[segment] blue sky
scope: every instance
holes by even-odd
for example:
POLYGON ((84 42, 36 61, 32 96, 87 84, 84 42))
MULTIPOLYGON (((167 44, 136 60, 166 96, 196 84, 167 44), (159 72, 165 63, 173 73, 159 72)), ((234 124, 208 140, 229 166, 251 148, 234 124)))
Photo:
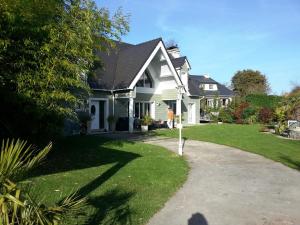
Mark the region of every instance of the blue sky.
POLYGON ((164 41, 174 39, 178 44, 182 54, 187 56, 192 66, 191 74, 210 74, 213 78, 222 83, 230 83, 230 79, 237 70, 249 68, 262 71, 268 78, 271 85, 272 93, 280 94, 291 89, 293 83, 300 84, 300 0, 254 0, 248 1, 228 0, 104 0, 97 0, 98 6, 109 8, 112 12, 121 6, 124 12, 131 14, 130 21, 130 33, 123 37, 123 41, 135 44, 159 37, 163 37, 164 41))

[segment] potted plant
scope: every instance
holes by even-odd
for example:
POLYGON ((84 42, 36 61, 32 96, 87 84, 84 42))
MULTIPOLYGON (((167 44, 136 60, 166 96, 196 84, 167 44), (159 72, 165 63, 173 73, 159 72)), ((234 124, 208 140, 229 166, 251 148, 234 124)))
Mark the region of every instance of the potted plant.
POLYGON ((109 124, 109 127, 110 131, 115 132, 116 125, 117 117, 113 116, 115 115, 111 115, 109 116, 108 116, 107 120, 109 124))
POLYGON ((85 134, 89 133, 91 117, 89 113, 86 111, 81 111, 77 112, 78 119, 80 123, 80 134, 83 135, 87 135, 85 134))
POLYGON ((146 115, 142 118, 141 123, 141 131, 143 132, 147 132, 148 130, 148 126, 151 125, 153 120, 152 119, 149 115, 146 115))

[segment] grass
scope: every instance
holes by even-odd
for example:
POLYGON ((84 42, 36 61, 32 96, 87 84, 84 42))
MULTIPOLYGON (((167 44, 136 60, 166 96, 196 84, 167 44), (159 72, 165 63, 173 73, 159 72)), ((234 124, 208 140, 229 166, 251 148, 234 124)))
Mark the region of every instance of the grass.
MULTIPOLYGON (((295 169, 300 170, 300 141, 283 139, 271 134, 259 132, 260 125, 247 125, 225 124, 221 125, 214 124, 210 125, 188 127, 183 129, 183 137, 189 139, 211 142, 234 147, 250 152, 258 154, 270 159, 283 163, 283 164, 295 169)), ((165 136, 178 138, 178 130, 157 130, 156 134, 165 136)))
POLYGON ((185 181, 188 173, 188 166, 182 157, 179 157, 163 148, 147 144, 122 141, 115 141, 105 140, 99 137, 94 136, 90 137, 74 137, 65 139, 56 144, 46 163, 40 168, 34 172, 28 180, 34 184, 31 191, 36 194, 38 199, 42 199, 47 203, 51 204, 59 201, 65 196, 77 190, 81 196, 87 197, 87 204, 82 210, 80 214, 67 219, 66 224, 89 224, 93 225, 102 224, 145 224, 164 204, 172 195, 185 181))

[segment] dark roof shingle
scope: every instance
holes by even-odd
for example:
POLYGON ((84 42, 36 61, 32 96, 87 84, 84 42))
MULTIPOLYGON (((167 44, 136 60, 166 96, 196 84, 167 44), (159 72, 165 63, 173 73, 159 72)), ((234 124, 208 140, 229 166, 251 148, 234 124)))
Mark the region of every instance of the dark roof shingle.
POLYGON ((232 96, 234 95, 233 91, 221 84, 217 82, 211 78, 208 78, 204 76, 190 75, 188 80, 189 90, 190 94, 194 96, 213 96, 217 95, 222 96, 232 96), (199 87, 200 85, 201 84, 217 84, 218 90, 216 91, 204 90, 199 87))
POLYGON ((158 38, 150 41, 135 45, 128 44, 123 42, 115 42, 116 46, 114 49, 110 49, 109 54, 102 52, 95 52, 100 58, 104 68, 98 68, 95 72, 95 76, 88 80, 90 86, 94 89, 105 89, 109 90, 120 89, 124 89, 128 88, 134 78, 145 63, 157 45, 162 39, 158 38))
POLYGON ((182 56, 184 57, 175 58, 171 58, 171 61, 174 67, 174 68, 178 68, 183 66, 186 60, 186 56, 182 56))

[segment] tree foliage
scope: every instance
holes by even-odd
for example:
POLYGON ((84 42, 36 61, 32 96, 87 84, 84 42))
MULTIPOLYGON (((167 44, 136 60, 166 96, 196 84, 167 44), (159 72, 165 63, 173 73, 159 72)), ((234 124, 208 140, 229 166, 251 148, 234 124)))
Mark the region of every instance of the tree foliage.
MULTIPOLYGON (((0 0, 0 88, 3 94, 2 98, 9 92, 33 100, 35 107, 41 115, 51 113, 63 117, 77 117, 73 110, 84 102, 90 91, 85 79, 93 69, 95 65, 99 65, 99 60, 93 52, 97 49, 107 52, 108 46, 113 46, 113 39, 118 39, 128 31, 128 17, 119 10, 113 15, 105 8, 98 8, 92 0, 0 0)), ((0 123, 8 122, 0 117, 0 123)), ((21 112, 16 112, 13 116, 17 117, 21 112)), ((1 104, 1 109, 5 108, 5 105, 1 104)))
POLYGON ((250 105, 254 107, 260 108, 267 107, 265 108, 275 109, 282 100, 282 96, 273 95, 259 94, 249 94, 251 95, 247 95, 245 99, 250 105))
POLYGON ((244 97, 250 94, 266 94, 268 93, 270 88, 269 87, 268 81, 266 76, 261 73, 260 71, 256 71, 249 69, 245 70, 243 70, 236 72, 231 81, 232 83, 232 87, 236 94, 241 97, 244 97))

